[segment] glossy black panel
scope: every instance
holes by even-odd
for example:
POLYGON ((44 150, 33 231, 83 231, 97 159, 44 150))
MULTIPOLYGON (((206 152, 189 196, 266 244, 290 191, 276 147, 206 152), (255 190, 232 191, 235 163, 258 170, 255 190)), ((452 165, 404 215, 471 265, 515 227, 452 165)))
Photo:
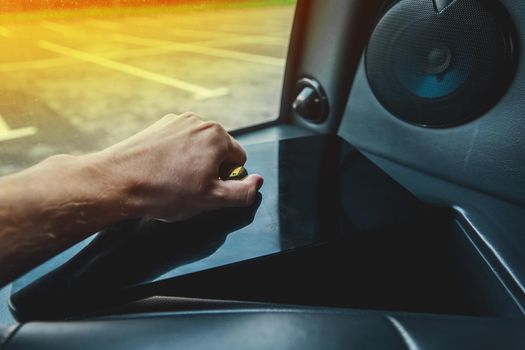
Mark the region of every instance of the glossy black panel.
POLYGON ((258 173, 264 176, 265 182, 253 207, 227 209, 204 214, 188 221, 177 223, 166 223, 153 220, 134 220, 120 223, 103 231, 88 243, 84 242, 61 255, 14 283, 12 306, 21 317, 26 314, 63 315, 80 312, 91 305, 103 303, 119 290, 146 283, 175 277, 310 245, 324 241, 333 233, 336 198, 335 183, 339 144, 335 138, 319 136, 246 146, 249 162, 245 165, 251 173, 258 173))
POLYGON ((262 174, 266 180, 256 203, 250 208, 229 209, 208 213, 184 222, 170 224, 151 220, 127 221, 106 229, 90 241, 71 249, 17 282, 11 301, 19 319, 57 319, 95 313, 106 313, 118 306, 153 295, 167 295, 214 299, 260 301, 482 315, 497 314, 514 315, 516 307, 455 222, 451 210, 425 205, 350 145, 333 136, 312 136, 248 146, 248 171, 262 174))

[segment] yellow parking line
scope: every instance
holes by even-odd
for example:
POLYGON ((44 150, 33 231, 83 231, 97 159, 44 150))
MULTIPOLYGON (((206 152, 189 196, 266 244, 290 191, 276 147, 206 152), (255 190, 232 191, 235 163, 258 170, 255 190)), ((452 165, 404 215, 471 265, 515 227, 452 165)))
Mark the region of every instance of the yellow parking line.
POLYGON ((238 31, 243 34, 249 34, 254 32, 252 31, 260 32, 261 30, 266 31, 273 28, 269 27, 264 27, 264 28, 260 26, 257 27, 249 25, 235 24, 228 23, 224 23, 218 27, 219 30, 233 31, 237 32, 238 31))
POLYGON ((187 37, 198 38, 208 37, 215 38, 219 38, 224 40, 233 39, 239 37, 245 38, 245 40, 252 40, 259 43, 266 43, 287 44, 287 38, 267 36, 268 35, 242 35, 242 36, 237 33, 222 32, 212 31, 198 30, 181 28, 177 28, 170 32, 174 35, 178 35, 187 37))
MULTIPOLYGON (((291 22, 289 25, 277 22, 278 25, 267 23, 259 23, 256 17, 252 22, 250 19, 246 19, 245 23, 239 23, 239 17, 243 14, 240 14, 229 17, 222 16, 220 21, 214 14, 209 17, 201 16, 189 17, 185 16, 173 17, 165 19, 161 19, 165 23, 172 28, 176 26, 182 26, 195 28, 200 31, 202 27, 207 29, 213 27, 213 31, 226 34, 250 34, 267 33, 276 29, 283 29, 291 26, 291 22)), ((159 26, 159 22, 144 23, 144 24, 157 27, 159 26)))
MULTIPOLYGON (((60 57, 58 58, 54 58, 26 61, 0 63, 0 72, 4 73, 23 70, 44 69, 73 64, 78 61, 68 57, 60 57)), ((180 48, 169 45, 162 45, 160 46, 151 46, 132 49, 126 49, 101 53, 97 53, 105 58, 114 59, 120 59, 136 57, 152 56, 171 53, 180 51, 180 48)), ((214 46, 212 47, 219 46, 250 41, 251 36, 245 37, 237 37, 212 40, 200 41, 198 45, 214 46)))
POLYGON ((263 44, 284 45, 288 45, 288 38, 282 38, 268 37, 255 35, 255 36, 246 35, 244 36, 239 36, 221 39, 221 41, 218 40, 217 43, 212 43, 213 46, 235 44, 263 44))
POLYGON ((12 31, 4 26, 0 26, 0 36, 2 36, 8 38, 12 37, 12 31))
POLYGON ((40 48, 68 57, 83 61, 88 62, 147 80, 162 84, 192 93, 196 99, 203 99, 225 95, 229 93, 228 88, 208 89, 195 84, 186 82, 149 71, 89 53, 55 44, 47 41, 39 41, 38 44, 40 48))
POLYGON ((24 137, 33 135, 37 133, 37 128, 32 126, 14 129, 11 129, 2 116, 0 114, 0 142, 5 141, 11 140, 24 137))
POLYGON ((85 36, 85 34, 65 25, 49 21, 41 21, 41 26, 47 29, 58 33, 64 35, 62 36, 71 37, 85 36))
MULTIPOLYGON (((27 61, 0 63, 0 73, 5 73, 24 70, 31 70, 53 68, 77 63, 79 61, 69 57, 60 57, 56 58, 53 58, 27 61)), ((126 49, 104 53, 96 53, 108 59, 120 59, 149 56, 152 56, 169 53, 176 51, 172 48, 160 47, 142 47, 144 48, 132 49, 126 49)))
POLYGON ((225 35, 230 35, 227 33, 223 33, 208 31, 191 29, 187 29, 178 27, 170 32, 174 35, 177 35, 194 38, 210 38, 208 37, 215 38, 224 38, 225 35))
POLYGON ((234 59, 249 62, 283 67, 285 63, 285 59, 278 58, 261 55, 221 49, 197 45, 192 44, 180 43, 165 40, 145 38, 120 34, 116 34, 111 37, 116 41, 138 45, 151 46, 164 45, 167 47, 172 47, 180 51, 196 53, 211 56, 230 59, 234 59))
MULTIPOLYGON (((205 46, 211 46, 215 47, 219 46, 235 44, 262 44, 285 45, 288 43, 287 38, 280 38, 263 36, 255 35, 235 35, 237 36, 224 37, 211 41, 201 42, 195 44, 199 45, 205 44, 205 46)), ((195 43, 191 43, 194 45, 195 43)))
MULTIPOLYGON (((74 64, 79 61, 68 57, 59 57, 57 58, 53 58, 16 62, 0 63, 0 72, 4 73, 25 70, 44 69, 74 64)), ((160 47, 144 47, 132 49, 126 49, 101 53, 97 53, 105 58, 114 59, 120 59, 137 57, 152 56, 176 52, 178 50, 171 47, 162 46, 160 47)))

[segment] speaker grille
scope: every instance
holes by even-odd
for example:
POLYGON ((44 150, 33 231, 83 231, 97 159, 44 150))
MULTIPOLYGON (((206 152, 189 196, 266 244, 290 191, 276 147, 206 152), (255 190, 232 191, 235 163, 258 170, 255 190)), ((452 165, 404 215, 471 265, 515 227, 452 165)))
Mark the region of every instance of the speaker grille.
POLYGON ((446 126, 456 124, 477 117, 490 108, 498 101, 506 90, 514 74, 516 63, 516 51, 510 17, 499 2, 492 0, 455 0, 439 12, 431 0, 401 0, 394 4, 380 20, 371 37, 366 54, 366 69, 369 82, 374 93, 383 106, 396 116, 409 122, 425 126, 446 126))

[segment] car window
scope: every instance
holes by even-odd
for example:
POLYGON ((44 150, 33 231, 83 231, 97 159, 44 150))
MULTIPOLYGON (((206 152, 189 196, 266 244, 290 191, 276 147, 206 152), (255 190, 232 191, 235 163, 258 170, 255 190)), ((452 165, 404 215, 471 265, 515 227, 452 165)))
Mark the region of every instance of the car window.
POLYGON ((217 120, 230 130, 275 119, 278 115, 284 67, 294 10, 294 0, 231 1, 131 0, 33 0, 29 2, 2 0, 0 4, 0 148, 0 175, 11 173, 31 165, 53 154, 62 153, 78 154, 100 149, 125 138, 149 125, 165 114, 192 111, 207 119, 217 120))

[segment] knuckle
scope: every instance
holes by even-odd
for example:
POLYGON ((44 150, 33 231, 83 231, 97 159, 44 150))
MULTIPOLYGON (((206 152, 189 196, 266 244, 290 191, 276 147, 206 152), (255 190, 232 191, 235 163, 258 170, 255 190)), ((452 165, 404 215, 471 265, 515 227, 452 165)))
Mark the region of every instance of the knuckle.
POLYGON ((193 120, 201 120, 201 117, 197 114, 193 112, 186 112, 180 115, 183 118, 193 120))
POLYGON ((170 113, 165 115, 160 119, 162 120, 169 123, 179 118, 179 116, 173 113, 170 113))
POLYGON ((207 129, 208 129, 213 132, 221 134, 225 133, 225 130, 218 122, 214 121, 206 121, 208 122, 204 122, 207 129))
POLYGON ((196 113, 189 111, 187 112, 185 112, 180 115, 183 116, 187 118, 196 117, 196 113))
POLYGON ((229 145, 227 134, 223 127, 219 123, 212 121, 204 122, 203 127, 209 132, 208 136, 213 143, 217 146, 221 146, 225 150, 229 145))

